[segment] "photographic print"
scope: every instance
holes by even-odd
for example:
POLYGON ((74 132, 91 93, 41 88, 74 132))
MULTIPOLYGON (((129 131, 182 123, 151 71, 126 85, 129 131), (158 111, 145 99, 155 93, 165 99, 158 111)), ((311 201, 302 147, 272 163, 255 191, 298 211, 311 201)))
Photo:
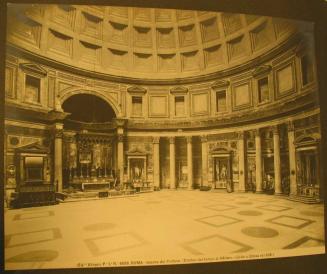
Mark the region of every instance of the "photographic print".
POLYGON ((324 191, 319 91, 313 22, 270 16, 214 10, 178 9, 148 6, 93 5, 89 4, 7 4, 5 60, 4 209, 4 252, 5 270, 72 268, 113 268, 135 266, 156 266, 268 259, 321 254, 325 254, 324 191))

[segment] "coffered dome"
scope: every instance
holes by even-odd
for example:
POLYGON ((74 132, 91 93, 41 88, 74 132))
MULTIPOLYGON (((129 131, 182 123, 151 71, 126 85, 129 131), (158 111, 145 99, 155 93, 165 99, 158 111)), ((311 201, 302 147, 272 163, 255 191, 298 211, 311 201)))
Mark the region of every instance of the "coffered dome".
POLYGON ((96 6, 60 5, 26 5, 22 8, 18 8, 14 5, 8 10, 8 43, 17 47, 33 52, 40 56, 83 69, 118 76, 147 79, 169 79, 207 74, 233 67, 260 56, 281 44, 295 32, 295 23, 290 21, 262 16, 216 12, 166 9, 96 6))

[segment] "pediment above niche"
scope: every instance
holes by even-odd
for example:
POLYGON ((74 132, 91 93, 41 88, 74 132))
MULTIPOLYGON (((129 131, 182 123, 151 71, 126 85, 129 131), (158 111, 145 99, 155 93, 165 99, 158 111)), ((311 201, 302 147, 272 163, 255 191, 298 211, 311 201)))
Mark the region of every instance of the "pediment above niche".
POLYGON ((139 86, 132 86, 128 88, 127 87, 127 92, 137 94, 144 94, 148 91, 144 88, 139 86))
POLYGON ((129 156, 146 156, 147 154, 144 150, 137 146, 136 147, 132 147, 128 152, 125 153, 129 156))
POLYGON ((39 65, 31 63, 22 63, 21 65, 20 63, 20 68, 26 73, 30 74, 34 74, 41 77, 45 77, 47 75, 47 71, 44 69, 39 65))
POLYGON ((263 75, 268 74, 271 70, 272 69, 271 66, 267 65, 264 65, 260 66, 254 69, 252 73, 253 77, 255 77, 263 75))
POLYGON ((230 85, 230 82, 226 80, 217 80, 219 81, 215 81, 212 86, 212 89, 226 88, 227 87, 230 85))
POLYGON ((48 148, 41 145, 37 142, 34 143, 33 143, 20 147, 16 148, 17 152, 22 153, 48 153, 49 151, 49 149, 48 148))
POLYGON ((184 94, 188 93, 188 88, 181 86, 177 87, 173 87, 170 91, 171 94, 184 94))

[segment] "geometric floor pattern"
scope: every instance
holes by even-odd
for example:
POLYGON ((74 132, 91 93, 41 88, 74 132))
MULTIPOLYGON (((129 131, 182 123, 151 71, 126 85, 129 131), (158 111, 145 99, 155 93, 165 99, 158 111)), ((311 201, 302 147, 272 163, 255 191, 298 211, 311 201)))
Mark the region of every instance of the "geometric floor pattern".
POLYGON ((324 233, 324 215, 323 204, 308 205, 271 195, 247 193, 226 193, 207 191, 164 190, 121 198, 63 203, 57 205, 22 209, 5 210, 5 269, 14 269, 94 267, 102 266, 107 267, 216 261, 256 257, 254 255, 270 253, 273 257, 324 253, 325 244, 324 233))

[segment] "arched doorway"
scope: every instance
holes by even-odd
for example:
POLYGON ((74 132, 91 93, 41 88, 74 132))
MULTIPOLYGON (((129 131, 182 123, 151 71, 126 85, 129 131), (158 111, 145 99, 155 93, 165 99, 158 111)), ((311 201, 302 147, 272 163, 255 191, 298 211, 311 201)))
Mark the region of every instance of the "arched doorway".
POLYGON ((64 121, 63 160, 63 181, 64 187, 71 187, 82 190, 94 190, 107 189, 113 186, 116 176, 116 145, 115 140, 116 130, 114 121, 116 114, 112 106, 104 99, 96 95, 88 94, 76 94, 69 97, 62 103, 63 112, 70 113, 64 121))

